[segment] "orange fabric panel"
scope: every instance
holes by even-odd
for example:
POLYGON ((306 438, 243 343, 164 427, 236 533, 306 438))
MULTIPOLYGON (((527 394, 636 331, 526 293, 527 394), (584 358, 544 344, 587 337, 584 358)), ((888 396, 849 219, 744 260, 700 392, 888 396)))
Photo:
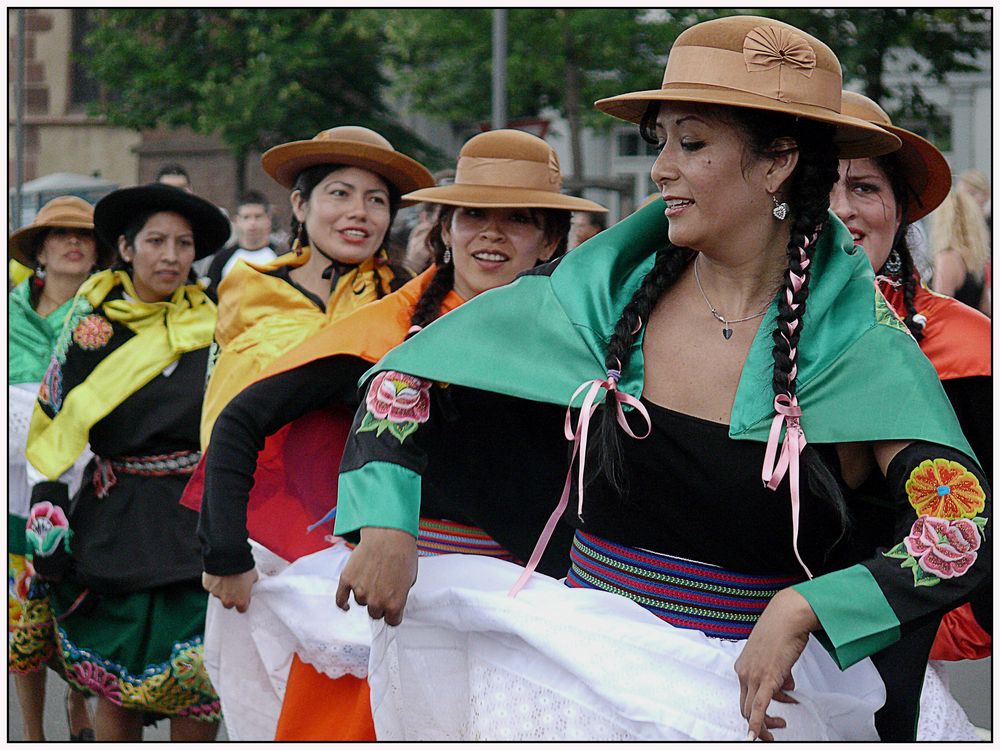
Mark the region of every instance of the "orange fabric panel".
POLYGON ((284 699, 276 730, 275 741, 372 741, 376 739, 370 704, 370 693, 367 680, 348 675, 334 680, 319 672, 295 655, 290 670, 284 699))
MULTIPOLYGON (((950 297, 935 293, 920 284, 914 297, 914 305, 917 311, 928 318, 920 348, 934 366, 941 381, 966 377, 991 376, 991 320, 978 311, 950 297)), ((906 315, 903 291, 882 284, 880 288, 901 319, 906 315)))

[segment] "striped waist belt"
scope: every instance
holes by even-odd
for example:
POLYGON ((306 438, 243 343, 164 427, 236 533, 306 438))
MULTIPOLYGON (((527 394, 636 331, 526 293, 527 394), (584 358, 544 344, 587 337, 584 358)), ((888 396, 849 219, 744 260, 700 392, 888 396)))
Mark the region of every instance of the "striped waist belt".
MULTIPOLYGON (((426 557, 453 553, 483 555, 521 564, 521 562, 489 536, 483 529, 447 520, 422 517, 419 519, 417 545, 418 557, 426 557)), ((336 507, 324 517, 324 521, 331 521, 336 518, 336 507)), ((348 543, 352 550, 356 545, 348 543)))
POLYGON ((98 498, 106 497, 111 488, 117 484, 116 472, 132 475, 155 477, 160 476, 189 475, 193 474, 201 455, 199 450, 188 450, 167 454, 150 456, 106 458, 95 455, 95 470, 93 476, 93 485, 98 498))
POLYGON ((453 553, 459 553, 481 555, 517 562, 515 558, 479 527, 469 526, 446 520, 421 517, 419 523, 419 535, 417 541, 418 555, 422 557, 453 553))
POLYGON ((766 576, 736 573, 717 567, 621 545, 577 530, 570 554, 571 564, 565 583, 571 587, 600 589, 630 598, 660 618, 678 627, 700 630, 707 636, 729 640, 741 640, 747 638, 770 599, 780 590, 800 581, 801 577, 766 576))

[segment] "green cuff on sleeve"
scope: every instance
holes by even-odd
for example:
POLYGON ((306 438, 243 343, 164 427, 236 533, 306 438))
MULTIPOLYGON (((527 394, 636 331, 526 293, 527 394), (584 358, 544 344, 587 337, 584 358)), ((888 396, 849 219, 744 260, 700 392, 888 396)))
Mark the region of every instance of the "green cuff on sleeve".
POLYGON ((898 640, 900 636, 900 623, 870 571, 862 565, 855 565, 793 586, 808 601, 824 630, 815 634, 834 659, 840 668, 844 669, 877 652, 898 640))
POLYGON ((336 535, 346 537, 364 527, 378 527, 401 529, 417 538, 420 516, 421 476, 403 466, 386 462, 369 462, 360 468, 340 474, 338 485, 337 512, 334 529, 336 535))

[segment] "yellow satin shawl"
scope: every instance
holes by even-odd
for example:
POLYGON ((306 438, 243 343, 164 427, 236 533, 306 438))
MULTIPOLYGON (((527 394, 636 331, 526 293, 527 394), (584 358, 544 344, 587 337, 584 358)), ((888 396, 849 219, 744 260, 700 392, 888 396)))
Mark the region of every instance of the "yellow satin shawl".
MULTIPOLYGON (((26 455, 31 464, 51 480, 55 480, 73 464, 88 442, 90 428, 159 374, 183 354, 211 345, 217 310, 199 285, 181 285, 167 302, 146 302, 139 300, 128 272, 107 270, 93 276, 80 286, 59 340, 68 342, 81 318, 99 306, 108 319, 126 326, 137 334, 109 354, 87 375, 86 379, 66 393, 58 412, 51 419, 36 401, 27 438, 26 455), (104 300, 117 285, 132 299, 104 300)), ((60 366, 55 354, 52 366, 60 366)))

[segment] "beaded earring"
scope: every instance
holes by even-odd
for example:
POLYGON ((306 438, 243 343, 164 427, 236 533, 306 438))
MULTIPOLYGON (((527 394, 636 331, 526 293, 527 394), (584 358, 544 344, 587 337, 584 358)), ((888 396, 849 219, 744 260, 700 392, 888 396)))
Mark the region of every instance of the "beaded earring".
POLYGON ((771 197, 774 204, 772 211, 773 216, 780 221, 784 220, 787 216, 789 208, 787 202, 779 202, 773 193, 771 197))

